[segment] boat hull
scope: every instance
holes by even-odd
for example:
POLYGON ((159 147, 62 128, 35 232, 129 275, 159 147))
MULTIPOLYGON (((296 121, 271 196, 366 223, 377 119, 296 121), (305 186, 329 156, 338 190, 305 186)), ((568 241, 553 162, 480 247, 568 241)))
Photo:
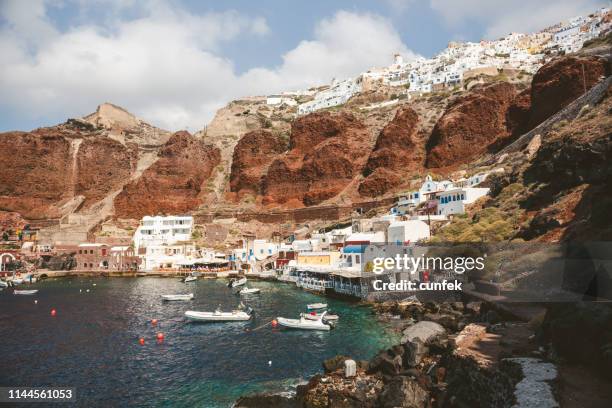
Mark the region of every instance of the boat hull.
POLYGON ((252 315, 242 311, 238 312, 222 312, 218 313, 214 312, 207 312, 187 311, 184 316, 189 319, 194 321, 209 322, 224 322, 243 321, 247 321, 251 319, 252 315))
POLYGON ((186 295, 162 295, 162 300, 167 301, 186 301, 191 300, 195 297, 194 296, 193 294, 190 294, 186 295))
POLYGON ((37 290, 15 290, 14 293, 16 295, 33 295, 37 293, 39 291, 37 290))
POLYGON ((324 324, 320 321, 315 321, 303 319, 290 319, 279 317, 277 319, 279 325, 289 328, 293 329, 308 330, 315 330, 328 331, 332 328, 328 325, 324 324))

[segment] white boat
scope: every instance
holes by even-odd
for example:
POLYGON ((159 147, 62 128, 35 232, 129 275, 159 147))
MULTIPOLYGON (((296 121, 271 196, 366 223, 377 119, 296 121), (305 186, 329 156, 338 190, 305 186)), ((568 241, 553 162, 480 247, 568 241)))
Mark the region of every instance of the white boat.
POLYGON ((229 281, 228 287, 232 288, 240 286, 245 285, 247 281, 247 277, 243 277, 238 279, 233 279, 229 281))
POLYGON ((36 290, 14 290, 14 294, 17 295, 32 295, 37 293, 38 292, 37 288, 36 290))
POLYGON ((211 312, 186 311, 184 315, 188 319, 196 321, 213 322, 222 322, 243 321, 247 321, 251 319, 252 315, 252 310, 250 307, 245 310, 236 310, 229 312, 223 312, 218 310, 211 312))
MULTIPOLYGON (((322 318, 322 315, 317 314, 307 313, 308 314, 304 314, 304 317, 309 320, 318 320, 322 318)), ((334 314, 328 314, 330 313, 326 314, 323 320, 328 321, 335 321, 339 320, 339 316, 334 314)))
POLYGON ((307 305, 307 309, 312 310, 328 308, 326 303, 312 303, 314 304, 309 304, 307 305))
POLYGON ((298 319, 292 319, 281 317, 277 317, 277 321, 280 325, 288 328, 310 330, 316 330, 329 331, 332 327, 329 325, 324 323, 323 320, 325 313, 323 313, 318 320, 312 320, 306 319, 303 315, 298 319))
POLYGON ((239 291, 239 293, 242 295, 251 294, 256 294, 260 293, 261 290, 258 288, 248 288, 246 287, 239 291))
POLYGON ((184 282, 186 283, 198 280, 196 276, 187 276, 184 278, 184 282))
POLYGON ((11 281, 13 286, 18 285, 20 285, 24 283, 24 280, 21 278, 13 278, 11 281))
POLYGON ((5 288, 9 286, 9 284, 7 282, 0 280, 0 288, 5 288))
POLYGON ((162 295, 162 299, 166 301, 183 301, 190 300, 194 298, 194 293, 189 293, 191 294, 176 294, 162 295))

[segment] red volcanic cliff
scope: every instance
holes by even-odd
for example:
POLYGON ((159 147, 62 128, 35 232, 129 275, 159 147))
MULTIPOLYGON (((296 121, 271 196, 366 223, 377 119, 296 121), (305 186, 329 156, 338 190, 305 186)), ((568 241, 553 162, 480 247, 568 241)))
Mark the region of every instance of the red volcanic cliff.
POLYGON ((277 157, 269 167, 262 186, 265 203, 286 203, 290 201, 297 205, 312 205, 320 203, 337 195, 352 182, 354 178, 361 173, 371 149, 367 127, 350 113, 332 114, 328 112, 312 114, 296 119, 292 126, 290 142, 290 151, 277 157))
POLYGON ((533 77, 531 89, 531 106, 529 122, 529 128, 533 128, 566 106, 585 92, 597 83, 602 77, 610 74, 610 69, 606 60, 599 57, 588 57, 566 56, 554 60, 541 67, 533 77))
POLYGON ((67 197, 72 173, 71 142, 60 134, 56 134, 39 131, 35 131, 31 133, 19 132, 11 132, 0 134, 0 162, 2 166, 0 173, 0 210, 15 211, 27 218, 51 218, 60 216, 53 204, 67 197))
POLYGON ((220 162, 220 151, 206 144, 185 131, 174 133, 162 148, 158 155, 158 160, 143 173, 141 177, 125 186, 123 190, 115 199, 115 216, 121 218, 140 218, 145 215, 151 215, 163 213, 174 214, 184 213, 197 208, 203 203, 202 191, 204 183, 208 181, 214 169, 220 162))
POLYGON ((126 146, 115 140, 108 138, 84 139, 78 148, 77 161, 77 171, 78 175, 74 189, 75 194, 85 196, 84 206, 86 207, 104 198, 109 194, 121 188, 131 176, 135 169, 138 156, 137 146, 133 144, 126 146))
POLYGON ((287 145, 285 141, 265 130, 255 130, 244 135, 237 144, 234 150, 231 169, 230 180, 230 190, 233 192, 239 192, 243 190, 247 190, 259 194, 261 191, 261 180, 268 166, 275 156, 283 152, 287 149, 287 145))
POLYGON ((363 172, 366 177, 359 186, 359 191, 361 195, 373 197, 383 194, 400 184, 402 180, 401 174, 405 174, 410 171, 422 168, 424 160, 422 147, 415 138, 419 119, 417 114, 410 106, 397 111, 394 119, 385 126, 378 136, 374 149, 370 155, 363 172))
POLYGON ((517 94, 515 88, 512 84, 504 82, 498 82, 486 86, 475 88, 467 94, 457 98, 448 108, 436 124, 427 145, 427 157, 426 164, 428 168, 444 167, 468 162, 486 151, 491 144, 509 136, 506 120, 507 110, 517 94))

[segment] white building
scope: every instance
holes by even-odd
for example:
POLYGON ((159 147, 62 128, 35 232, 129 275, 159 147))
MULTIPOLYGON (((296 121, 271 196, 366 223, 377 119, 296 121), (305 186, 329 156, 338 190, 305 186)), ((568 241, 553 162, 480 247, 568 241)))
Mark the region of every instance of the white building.
POLYGON ((153 245, 168 245, 183 241, 189 241, 191 237, 193 225, 193 217, 189 216, 144 216, 134 235, 133 240, 136 253, 141 248, 153 245))
POLYGON ((428 224, 419 220, 410 220, 406 221, 399 221, 391 223, 388 228, 388 243, 400 245, 405 244, 414 243, 421 240, 429 238, 430 234, 430 228, 428 224))
POLYGON ((465 213, 465 206, 473 203, 480 198, 487 195, 490 189, 488 188, 463 187, 465 188, 455 188, 438 194, 438 214, 446 216, 456 214, 461 214, 465 213))
POLYGON ((194 244, 162 244, 160 245, 148 245, 140 250, 139 255, 143 258, 142 269, 146 271, 152 271, 158 269, 178 269, 187 264, 193 259, 197 259, 199 255, 194 244))
POLYGON ((298 115, 304 115, 322 109, 341 105, 345 103, 354 95, 361 91, 361 82, 360 77, 356 79, 348 79, 340 82, 332 81, 330 88, 316 94, 313 100, 299 105, 298 108, 298 115))

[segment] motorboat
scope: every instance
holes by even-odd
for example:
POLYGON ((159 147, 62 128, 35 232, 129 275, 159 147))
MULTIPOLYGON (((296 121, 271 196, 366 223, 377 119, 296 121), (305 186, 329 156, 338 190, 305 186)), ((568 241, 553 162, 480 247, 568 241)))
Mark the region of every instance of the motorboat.
POLYGON ((36 290, 14 290, 14 294, 17 295, 33 295, 37 293, 38 291, 38 289, 34 289, 36 290))
POLYGON ((294 329, 313 330, 329 331, 331 329, 331 325, 324 323, 323 320, 326 312, 321 315, 319 319, 315 320, 306 319, 302 314, 299 319, 292 319, 281 317, 277 317, 277 321, 280 325, 285 327, 294 329))
POLYGON ((245 277, 241 277, 243 278, 235 279, 231 279, 228 285, 228 287, 232 288, 244 285, 247 283, 247 278, 245 277))
POLYGON ((325 303, 315 303, 311 304, 308 304, 307 307, 308 310, 315 310, 327 308, 327 304, 325 303))
POLYGON ((7 282, 0 280, 0 288, 5 288, 9 286, 9 284, 7 282))
POLYGON ((261 290, 258 288, 250 288, 244 287, 239 293, 242 295, 252 294, 256 294, 260 293, 261 290))
POLYGON ((187 318, 194 321, 211 322, 222 322, 243 321, 247 321, 251 319, 253 315, 253 309, 249 307, 244 310, 239 309, 228 312, 224 312, 218 309, 213 312, 186 311, 184 315, 187 318))
MULTIPOLYGON (((316 312, 313 312, 309 313, 303 314, 304 317, 309 320, 317 320, 319 319, 323 316, 315 313, 316 312)), ((337 321, 339 320, 339 316, 335 314, 333 314, 327 313, 323 319, 326 321, 337 321)))
POLYGON ((195 276, 189 275, 191 276, 186 276, 183 281, 185 283, 192 282, 197 280, 197 277, 195 276))
POLYGON ((176 294, 162 295, 162 299, 166 301, 185 301, 194 299, 194 295, 195 294, 191 293, 189 294, 176 294))
POLYGON ((10 281, 13 286, 20 285, 24 283, 24 279, 20 278, 14 278, 10 281))

